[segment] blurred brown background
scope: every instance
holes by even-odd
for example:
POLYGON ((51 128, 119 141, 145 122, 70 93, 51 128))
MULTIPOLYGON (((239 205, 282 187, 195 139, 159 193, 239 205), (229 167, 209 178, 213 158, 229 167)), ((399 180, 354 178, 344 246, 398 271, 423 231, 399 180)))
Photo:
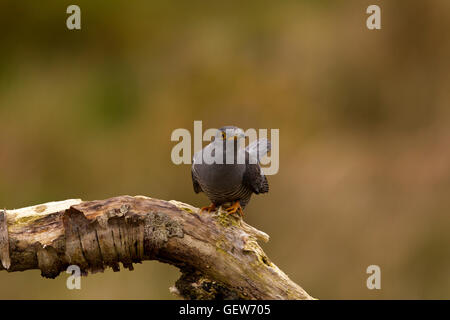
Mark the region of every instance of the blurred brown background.
MULTIPOLYGON (((280 172, 269 178, 271 193, 253 198, 246 211, 246 221, 271 235, 271 241, 262 246, 277 265, 315 297, 323 299, 379 299, 450 298, 450 0, 345 1, 245 1, 214 4, 203 1, 110 1, 106 3, 75 1, 81 7, 82 31, 68 31, 65 24, 68 1, 1 1, 0 5, 0 120, 0 207, 9 209, 73 197, 91 200, 126 194, 178 200, 198 206, 207 204, 206 196, 193 194, 189 165, 176 166, 170 161, 171 133, 175 128, 193 129, 193 120, 202 120, 204 129, 232 124, 245 128, 280 128, 280 172), (366 8, 373 3, 382 7, 382 31, 369 31, 366 27, 366 8), (381 266, 381 290, 366 289, 366 268, 373 264, 381 266)), ((173 299, 168 289, 180 275, 176 268, 156 262, 145 262, 133 271, 107 272, 82 278, 82 290, 67 290, 65 273, 54 280, 41 279, 38 271, 15 273, 0 272, 0 298, 63 299, 82 298, 173 299)))

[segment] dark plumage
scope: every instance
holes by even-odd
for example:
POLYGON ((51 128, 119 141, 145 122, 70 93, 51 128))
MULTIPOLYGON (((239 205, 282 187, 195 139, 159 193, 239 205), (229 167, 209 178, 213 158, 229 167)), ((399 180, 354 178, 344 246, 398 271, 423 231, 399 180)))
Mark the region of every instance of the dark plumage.
POLYGON ((254 142, 246 149, 238 148, 238 140, 245 137, 244 133, 241 129, 231 126, 227 126, 219 129, 212 142, 201 151, 194 155, 194 160, 191 171, 194 190, 197 193, 204 192, 213 204, 206 208, 210 211, 215 209, 215 207, 227 203, 234 203, 228 212, 233 213, 239 210, 242 214, 242 209, 247 205, 250 200, 252 194, 268 193, 269 189, 267 178, 262 173, 259 163, 259 159, 269 151, 270 145, 266 139, 259 140, 254 142), (216 160, 214 163, 205 159, 209 155, 216 160), (217 163, 220 158, 223 163, 217 163), (227 162, 227 158, 233 160, 227 162), (238 162, 240 156, 242 161, 238 162))

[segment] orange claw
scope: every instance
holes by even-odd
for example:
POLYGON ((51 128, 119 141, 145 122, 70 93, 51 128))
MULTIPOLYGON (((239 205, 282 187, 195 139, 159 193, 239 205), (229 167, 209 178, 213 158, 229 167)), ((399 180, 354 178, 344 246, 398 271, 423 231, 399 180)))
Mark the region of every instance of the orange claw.
POLYGON ((214 211, 216 208, 215 204, 213 202, 211 205, 204 207, 201 208, 201 212, 205 210, 209 213, 212 211, 214 211))
POLYGON ((237 212, 239 213, 242 218, 243 216, 243 210, 241 206, 239 201, 237 201, 233 203, 233 205, 226 209, 228 215, 229 214, 233 214, 237 212))

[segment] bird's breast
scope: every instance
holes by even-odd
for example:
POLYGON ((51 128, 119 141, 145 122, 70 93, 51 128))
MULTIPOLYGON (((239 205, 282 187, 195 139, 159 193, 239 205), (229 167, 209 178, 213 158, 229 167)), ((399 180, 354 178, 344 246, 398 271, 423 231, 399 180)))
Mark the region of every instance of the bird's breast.
POLYGON ((193 166, 196 172, 200 179, 201 184, 204 184, 208 189, 212 187, 218 191, 226 191, 231 188, 234 188, 242 184, 243 175, 245 171, 245 165, 233 164, 201 164, 193 166))

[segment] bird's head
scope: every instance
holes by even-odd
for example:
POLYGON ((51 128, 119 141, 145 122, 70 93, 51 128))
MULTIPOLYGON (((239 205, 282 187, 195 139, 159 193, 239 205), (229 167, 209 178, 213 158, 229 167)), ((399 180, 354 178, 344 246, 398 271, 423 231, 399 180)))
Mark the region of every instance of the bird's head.
POLYGON ((219 128, 215 136, 215 140, 218 141, 228 141, 226 140, 236 141, 241 138, 245 138, 245 134, 243 130, 237 127, 233 126, 226 126, 219 128))

